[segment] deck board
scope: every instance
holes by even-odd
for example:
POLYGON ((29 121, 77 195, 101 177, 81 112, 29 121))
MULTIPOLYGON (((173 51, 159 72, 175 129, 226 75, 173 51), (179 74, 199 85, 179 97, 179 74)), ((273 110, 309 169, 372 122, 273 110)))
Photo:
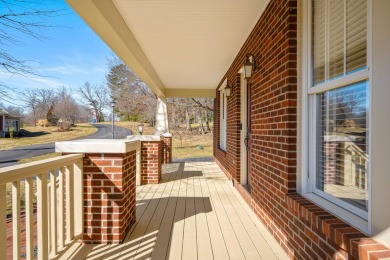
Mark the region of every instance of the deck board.
POLYGON ((160 184, 137 186, 137 198, 136 221, 122 245, 86 245, 74 246, 78 250, 72 255, 80 259, 134 259, 139 260, 150 259, 288 259, 287 256, 235 189, 230 186, 228 180, 219 167, 213 162, 182 162, 164 165, 162 179, 160 184))

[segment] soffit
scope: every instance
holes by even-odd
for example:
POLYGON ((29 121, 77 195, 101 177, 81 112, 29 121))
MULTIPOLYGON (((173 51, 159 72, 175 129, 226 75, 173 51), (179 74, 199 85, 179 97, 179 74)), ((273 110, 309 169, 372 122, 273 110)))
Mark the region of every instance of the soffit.
POLYGON ((143 52, 166 89, 171 90, 215 89, 228 69, 266 7, 268 0, 169 0, 113 0, 115 6, 137 41, 143 52))

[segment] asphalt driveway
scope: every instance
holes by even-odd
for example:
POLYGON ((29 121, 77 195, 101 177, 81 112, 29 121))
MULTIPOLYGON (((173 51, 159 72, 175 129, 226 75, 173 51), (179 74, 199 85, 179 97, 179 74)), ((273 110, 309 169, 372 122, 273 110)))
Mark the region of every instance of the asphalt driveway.
MULTIPOLYGON (((0 151, 0 168, 17 164, 18 161, 25 158, 33 157, 55 152, 54 143, 49 143, 45 144, 42 144, 20 147, 15 148, 10 150, 6 150, 0 151)), ((112 125, 107 125, 95 124, 94 126, 99 130, 91 135, 82 137, 76 139, 112 139, 112 125)), ((122 139, 129 135, 133 134, 132 130, 117 126, 115 126, 115 139, 122 139)))

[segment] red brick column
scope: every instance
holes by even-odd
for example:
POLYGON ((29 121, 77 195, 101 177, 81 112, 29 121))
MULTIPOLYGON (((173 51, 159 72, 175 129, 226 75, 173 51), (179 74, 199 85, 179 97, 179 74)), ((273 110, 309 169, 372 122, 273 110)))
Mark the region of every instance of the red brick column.
POLYGON ((84 174, 84 234, 82 239, 84 243, 98 244, 103 243, 121 243, 132 225, 135 221, 136 197, 136 151, 135 150, 122 154, 99 154, 93 153, 85 155, 83 170, 84 174))
POLYGON ((172 134, 164 134, 163 137, 164 137, 163 142, 163 162, 164 164, 168 164, 172 162, 172 134))
POLYGON ((141 141, 141 184, 156 184, 160 182, 162 169, 161 167, 163 159, 163 141, 159 140, 153 141, 141 141))
POLYGON ((337 149, 339 149, 339 143, 333 142, 324 142, 323 144, 323 148, 324 150, 327 154, 327 159, 323 158, 324 178, 324 184, 336 184, 337 180, 337 149))
POLYGON ((136 175, 140 173, 140 152, 141 148, 140 141, 136 140, 131 141, 106 139, 96 140, 88 139, 90 140, 84 140, 57 142, 55 146, 56 151, 65 154, 83 153, 85 155, 83 163, 83 234, 82 239, 84 243, 93 244, 121 243, 129 230, 135 221, 136 207, 136 175))

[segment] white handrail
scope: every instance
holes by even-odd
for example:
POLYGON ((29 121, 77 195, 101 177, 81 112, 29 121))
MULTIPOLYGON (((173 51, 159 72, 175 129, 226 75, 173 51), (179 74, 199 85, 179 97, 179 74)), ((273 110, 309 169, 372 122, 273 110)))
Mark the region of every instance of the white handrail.
POLYGON ((21 164, 19 165, 0 168, 0 185, 5 184, 11 182, 15 180, 19 180, 34 176, 38 173, 43 172, 62 167, 68 163, 84 157, 84 154, 70 154, 72 155, 67 155, 59 157, 42 160, 34 162, 21 164))
POLYGON ((37 238, 38 259, 52 259, 60 257, 77 239, 81 237, 83 230, 83 205, 82 201, 83 195, 83 160, 84 154, 73 154, 15 166, 0 168, 0 204, 0 221, 0 259, 7 259, 7 238, 7 224, 6 217, 7 197, 6 189, 7 185, 12 185, 12 211, 13 259, 20 259, 22 253, 25 254, 27 259, 34 259, 34 249, 33 234, 36 232, 38 236, 37 238), (25 198, 25 220, 26 226, 25 239, 26 243, 24 252, 20 251, 23 246, 21 242, 24 234, 21 229, 21 198, 25 198), (37 221, 36 230, 33 224, 34 216, 33 210, 34 204, 34 198, 36 198, 36 211, 37 221), (36 193, 32 191, 36 183, 36 193), (25 196, 21 196, 21 191, 24 191, 25 196))

